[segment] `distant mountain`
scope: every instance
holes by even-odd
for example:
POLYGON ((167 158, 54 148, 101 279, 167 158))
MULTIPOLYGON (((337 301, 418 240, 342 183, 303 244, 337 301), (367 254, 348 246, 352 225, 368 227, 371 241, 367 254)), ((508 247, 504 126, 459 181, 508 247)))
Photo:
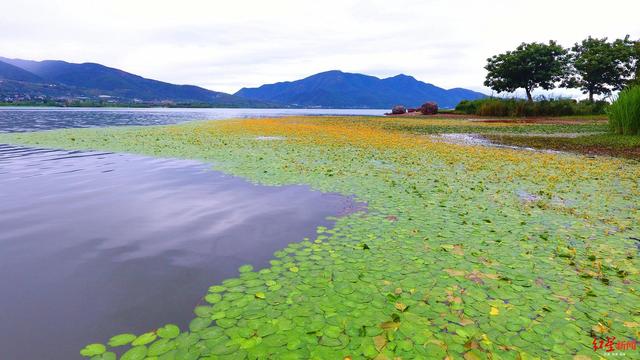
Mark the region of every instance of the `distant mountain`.
POLYGON ((19 67, 15 66, 11 64, 0 61, 0 79, 5 80, 9 80, 31 82, 41 82, 43 79, 36 75, 19 67))
POLYGON ((400 104, 410 107, 416 107, 427 101, 433 101, 443 108, 453 107, 462 100, 471 100, 486 97, 484 94, 466 89, 456 88, 447 90, 403 74, 388 78, 382 79, 372 76, 334 70, 316 74, 300 80, 263 85, 257 88, 244 88, 238 91, 235 95, 251 99, 269 102, 273 102, 291 106, 337 108, 390 108, 395 105, 400 104))
POLYGON ((54 60, 36 61, 17 59, 11 59, 0 57, 0 79, 13 80, 0 83, 0 96, 15 94, 38 96, 50 96, 85 97, 90 98, 109 96, 122 101, 168 102, 185 103, 200 103, 215 106, 246 107, 273 107, 273 105, 257 100, 246 99, 241 97, 190 85, 177 85, 146 78, 117 69, 94 63, 87 63, 77 64, 54 60))

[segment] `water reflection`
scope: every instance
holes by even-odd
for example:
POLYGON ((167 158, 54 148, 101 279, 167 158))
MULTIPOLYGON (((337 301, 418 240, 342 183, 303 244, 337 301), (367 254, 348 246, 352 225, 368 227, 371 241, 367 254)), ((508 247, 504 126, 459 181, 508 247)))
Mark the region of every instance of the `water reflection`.
POLYGON ((79 359, 78 350, 88 342, 104 341, 111 335, 124 331, 144 332, 171 321, 185 327, 192 316, 191 311, 209 285, 235 275, 240 264, 250 263, 259 268, 267 265, 274 251, 289 243, 314 235, 316 226, 331 226, 326 217, 357 206, 350 199, 334 194, 323 194, 302 186, 273 187, 257 186, 240 179, 209 170, 209 165, 188 161, 150 158, 119 154, 35 149, 0 145, 0 308, 0 350, 2 359, 79 359))

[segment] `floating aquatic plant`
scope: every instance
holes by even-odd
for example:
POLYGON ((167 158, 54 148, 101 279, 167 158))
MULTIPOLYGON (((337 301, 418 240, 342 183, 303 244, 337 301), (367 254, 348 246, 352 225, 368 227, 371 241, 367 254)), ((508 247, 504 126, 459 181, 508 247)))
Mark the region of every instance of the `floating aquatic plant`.
MULTIPOLYGON (((220 170, 266 184, 309 184, 317 189, 352 195, 368 203, 368 211, 337 218, 334 229, 318 228, 317 237, 292 244, 276 253, 268 268, 241 267, 237 277, 212 285, 197 308, 187 330, 167 325, 144 334, 122 334, 106 340, 108 346, 93 343, 82 350, 82 355, 102 360, 115 358, 114 348, 126 347, 121 359, 179 359, 262 358, 294 359, 391 358, 415 359, 586 358, 595 355, 592 345, 594 338, 632 339, 640 336, 639 256, 636 244, 640 191, 640 165, 620 159, 592 159, 574 155, 541 153, 442 143, 421 134, 432 133, 430 127, 445 127, 458 134, 465 121, 327 117, 321 118, 292 117, 191 123, 176 126, 72 130, 0 136, 0 141, 42 146, 131 152, 159 156, 190 158, 211 162, 220 170), (282 141, 255 141, 256 137, 279 137, 282 141)), ((503 128, 530 126, 506 124, 503 128)), ((473 123, 475 127, 497 128, 473 123)))

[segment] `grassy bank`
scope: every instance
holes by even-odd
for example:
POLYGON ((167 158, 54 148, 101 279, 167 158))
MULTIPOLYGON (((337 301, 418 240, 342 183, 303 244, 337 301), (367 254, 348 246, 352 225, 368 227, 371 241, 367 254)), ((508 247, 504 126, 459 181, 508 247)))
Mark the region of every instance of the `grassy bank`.
POLYGON ((436 134, 457 133, 494 134, 508 133, 513 134, 532 134, 581 133, 596 133, 605 132, 609 130, 606 120, 601 117, 585 117, 540 118, 532 119, 506 118, 499 119, 493 118, 471 118, 466 117, 460 118, 435 117, 403 118, 392 118, 381 120, 372 117, 369 121, 372 125, 389 130, 407 132, 413 134, 436 134))
MULTIPOLYGON (((189 327, 181 333, 174 327, 112 339, 111 345, 134 343, 123 358, 134 359, 157 356, 161 359, 216 358, 340 359, 345 358, 466 359, 590 358, 595 355, 592 345, 593 337, 623 340, 640 337, 640 298, 638 241, 640 165, 628 160, 455 145, 434 141, 428 136, 436 125, 458 133, 456 126, 482 131, 520 131, 520 125, 425 119, 408 122, 403 119, 315 117, 293 117, 277 119, 241 120, 190 123, 175 126, 69 130, 0 136, 0 141, 46 147, 105 150, 194 159, 210 162, 218 169, 265 184, 309 184, 317 189, 351 194, 368 203, 368 211, 338 219, 335 229, 318 229, 318 237, 295 243, 276 253, 269 269, 241 268, 238 277, 211 286, 189 327)), ((86 353, 106 359, 101 344, 85 349, 86 353)), ((588 133, 601 124, 584 125, 588 133)))

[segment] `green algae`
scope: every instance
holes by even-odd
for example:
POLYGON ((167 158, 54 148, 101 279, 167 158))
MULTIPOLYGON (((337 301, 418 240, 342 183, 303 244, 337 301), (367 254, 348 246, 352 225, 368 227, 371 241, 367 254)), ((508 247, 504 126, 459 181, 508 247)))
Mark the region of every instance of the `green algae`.
MULTIPOLYGON (((288 126, 272 130, 287 141, 256 141, 251 126, 237 121, 239 131, 227 131, 224 124, 194 123, 179 126, 69 130, 0 136, 0 142, 72 149, 106 150, 195 159, 214 163, 215 168, 265 184, 308 184, 320 190, 351 194, 368 203, 368 212, 337 218, 334 229, 318 228, 318 237, 293 244, 275 253, 270 267, 256 271, 250 266, 241 267, 238 277, 213 285, 195 313, 188 330, 177 334, 172 326, 121 341, 132 341, 134 345, 121 359, 173 359, 280 358, 285 359, 382 358, 424 359, 443 358, 563 358, 577 355, 594 356, 593 337, 615 336, 622 339, 638 338, 639 302, 637 229, 638 215, 638 165, 630 162, 583 158, 570 155, 534 155, 514 151, 446 145, 401 146, 303 141, 309 134, 295 132, 295 122, 314 122, 330 131, 337 119, 299 119, 276 122, 288 126), (517 195, 522 191, 536 195, 525 202, 517 195)), ((368 126, 367 119, 347 119, 347 123, 368 126)), ((103 351, 93 343, 88 351, 103 351)), ((375 120, 381 129, 389 125, 375 120)))

